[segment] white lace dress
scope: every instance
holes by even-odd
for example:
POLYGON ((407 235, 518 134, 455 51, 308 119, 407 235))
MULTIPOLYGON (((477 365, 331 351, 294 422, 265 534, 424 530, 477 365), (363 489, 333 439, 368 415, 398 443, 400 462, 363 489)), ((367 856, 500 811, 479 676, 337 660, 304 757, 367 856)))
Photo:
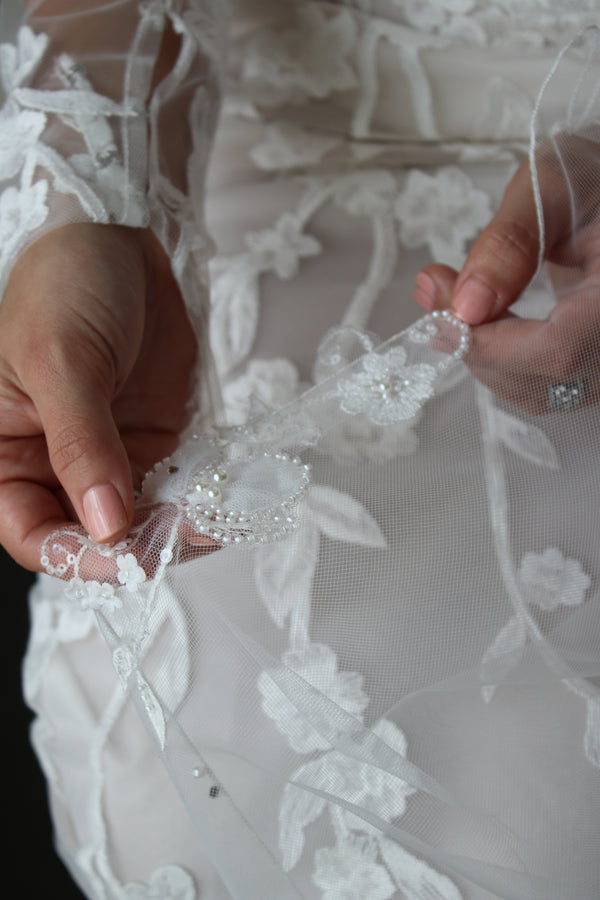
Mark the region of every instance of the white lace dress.
MULTIPOLYGON (((597 473, 598 407, 534 417, 490 393, 465 368, 469 330, 450 316, 420 316, 410 297, 415 274, 431 260, 460 268, 470 242, 494 213, 510 175, 527 153, 538 92, 562 48, 600 17, 598 0, 340 0, 238 0, 228 20, 219 0, 123 0, 79 12, 85 39, 57 57, 63 21, 36 18, 0 51, 0 75, 8 98, 0 118, 0 275, 2 286, 18 253, 45 230, 78 219, 150 226, 168 250, 199 334, 208 333, 221 397, 212 423, 204 411, 179 451, 146 478, 136 526, 125 542, 102 552, 76 529, 52 536, 42 555, 46 568, 31 596, 32 630, 24 671, 26 698, 37 714, 32 739, 47 777, 59 851, 84 893, 94 900, 595 900, 600 894, 600 492, 597 473), (178 65, 155 91, 146 110, 141 105, 166 20, 181 38, 178 65), (93 16, 121 18, 114 45, 94 46, 93 16), (184 148, 168 139, 168 124, 184 108, 192 139, 184 148), (113 64, 121 75, 117 94, 104 74, 113 64), (196 556, 189 529, 213 552, 196 556)), ((542 108, 546 123, 596 124, 599 66, 591 28, 562 55, 542 108)), ((520 314, 542 317, 555 300, 543 272, 520 303, 520 314)))

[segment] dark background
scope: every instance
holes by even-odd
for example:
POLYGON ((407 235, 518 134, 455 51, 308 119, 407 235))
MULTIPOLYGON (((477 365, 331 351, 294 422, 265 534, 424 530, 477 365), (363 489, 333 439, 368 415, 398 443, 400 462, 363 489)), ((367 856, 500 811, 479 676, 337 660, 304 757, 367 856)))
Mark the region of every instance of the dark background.
POLYGON ((29 727, 32 717, 22 698, 21 681, 21 662, 26 647, 29 624, 27 594, 35 576, 16 565, 0 547, 0 581, 5 623, 1 655, 2 726, 3 820, 5 824, 3 862, 4 871, 13 871, 13 886, 24 900, 83 900, 83 896, 73 883, 54 851, 52 829, 48 813, 45 782, 29 742, 29 727))

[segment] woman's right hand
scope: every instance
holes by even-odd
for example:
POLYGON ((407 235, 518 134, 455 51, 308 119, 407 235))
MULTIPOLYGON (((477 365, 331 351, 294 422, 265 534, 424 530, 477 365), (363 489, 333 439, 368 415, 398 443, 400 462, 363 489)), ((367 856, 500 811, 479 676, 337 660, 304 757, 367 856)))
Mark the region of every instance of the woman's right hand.
POLYGON ((197 346, 179 289, 163 250, 150 232, 110 225, 78 224, 56 229, 33 244, 14 265, 0 309, 0 543, 24 568, 39 570, 40 545, 50 532, 70 522, 80 522, 97 542, 113 541, 125 533, 134 513, 134 489, 154 463, 175 449, 179 432, 184 423, 197 346))
POLYGON ((538 152, 538 175, 545 222, 545 258, 555 274, 557 302, 545 320, 518 318, 508 310, 526 288, 537 269, 539 253, 539 230, 532 181, 528 162, 522 164, 509 184, 498 212, 474 243, 460 272, 441 265, 429 265, 418 275, 415 298, 425 309, 449 308, 460 318, 472 326, 472 345, 466 361, 473 373, 497 394, 538 415, 551 409, 551 393, 555 385, 581 386, 583 403, 600 402, 600 142, 582 137, 563 136, 556 141, 561 158, 568 162, 569 181, 551 142, 538 152))

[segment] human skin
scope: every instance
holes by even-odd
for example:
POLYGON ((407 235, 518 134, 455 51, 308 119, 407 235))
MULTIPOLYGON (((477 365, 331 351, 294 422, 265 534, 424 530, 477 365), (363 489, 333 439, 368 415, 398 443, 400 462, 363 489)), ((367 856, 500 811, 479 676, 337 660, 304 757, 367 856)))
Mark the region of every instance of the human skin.
POLYGON ((185 416, 196 352, 196 340, 168 260, 150 232, 116 226, 78 224, 56 229, 32 245, 15 264, 0 309, 0 543, 25 569, 40 570, 40 546, 47 534, 70 521, 79 521, 97 541, 115 540, 127 530, 134 512, 134 490, 149 467, 175 449, 185 416))
POLYGON ((506 189, 499 211, 475 241, 460 272, 443 265, 429 265, 417 275, 414 298, 426 310, 449 308, 472 327, 472 346, 466 361, 473 373, 499 395, 537 415, 547 412, 548 385, 582 380, 586 386, 585 403, 597 403, 600 398, 600 176, 600 143, 595 139, 567 135, 542 147, 536 159, 545 226, 544 257, 550 269, 558 301, 545 320, 517 318, 509 310, 537 271, 540 240, 529 162, 522 163, 506 189))

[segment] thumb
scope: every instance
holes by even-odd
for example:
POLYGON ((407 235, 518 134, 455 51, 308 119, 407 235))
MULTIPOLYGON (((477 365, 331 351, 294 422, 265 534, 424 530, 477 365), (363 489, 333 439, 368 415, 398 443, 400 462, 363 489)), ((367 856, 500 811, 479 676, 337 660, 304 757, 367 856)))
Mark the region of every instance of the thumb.
POLYGON ((131 523, 134 510, 133 484, 129 461, 114 420, 106 392, 81 377, 76 380, 71 376, 69 384, 54 385, 54 390, 46 391, 43 399, 36 404, 46 438, 50 463, 78 517, 92 538, 99 542, 108 542, 121 536, 131 523))
POLYGON ((519 297, 537 270, 539 249, 539 229, 530 175, 528 166, 522 165, 506 189, 500 208, 490 223, 479 235, 472 246, 454 287, 451 308, 455 314, 469 324, 476 325, 498 318, 519 297))

